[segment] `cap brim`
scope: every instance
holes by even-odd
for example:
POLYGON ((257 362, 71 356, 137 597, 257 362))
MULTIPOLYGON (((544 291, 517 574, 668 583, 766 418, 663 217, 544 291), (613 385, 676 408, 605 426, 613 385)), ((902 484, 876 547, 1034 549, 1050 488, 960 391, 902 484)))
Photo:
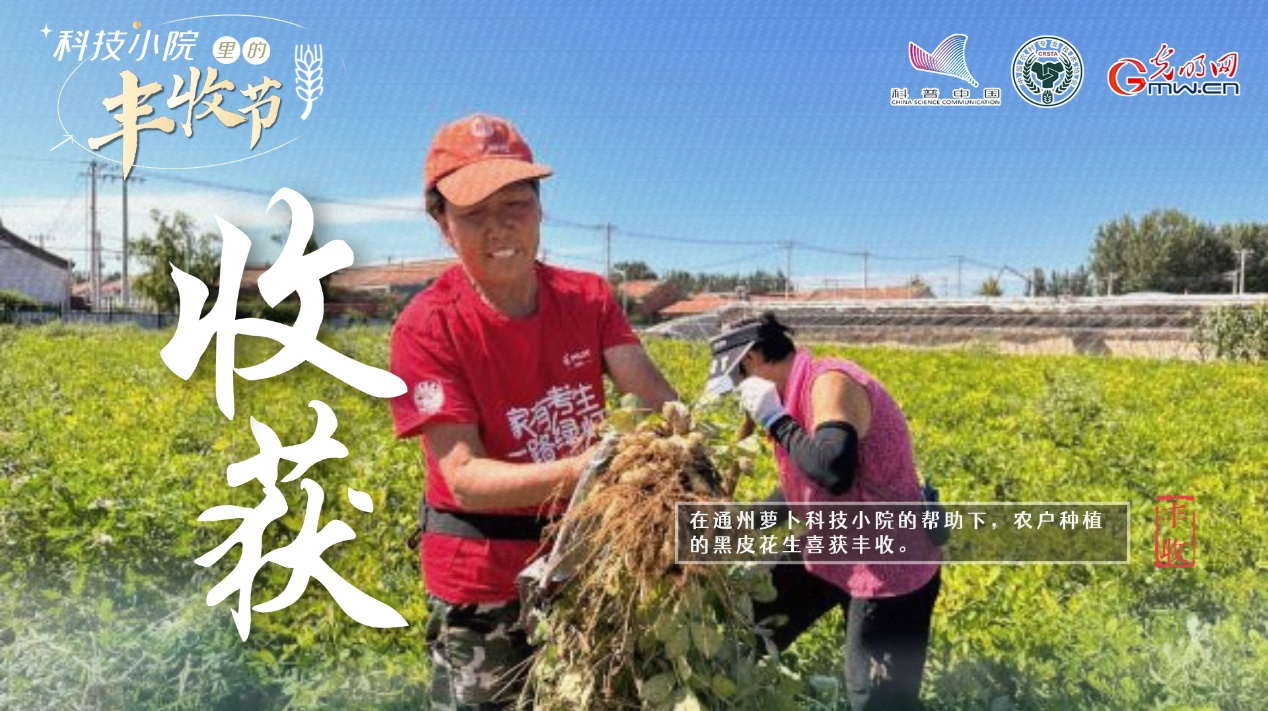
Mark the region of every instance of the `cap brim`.
POLYGON ((710 365, 710 375, 705 387, 705 395, 722 395, 734 389, 733 375, 744 357, 755 344, 751 341, 716 354, 712 358, 710 365))
POLYGON ((532 179, 543 178, 551 175, 553 171, 546 166, 509 158, 499 158, 481 161, 464 167, 442 178, 436 183, 436 187, 448 202, 459 207, 467 207, 480 202, 498 190, 512 183, 532 179))

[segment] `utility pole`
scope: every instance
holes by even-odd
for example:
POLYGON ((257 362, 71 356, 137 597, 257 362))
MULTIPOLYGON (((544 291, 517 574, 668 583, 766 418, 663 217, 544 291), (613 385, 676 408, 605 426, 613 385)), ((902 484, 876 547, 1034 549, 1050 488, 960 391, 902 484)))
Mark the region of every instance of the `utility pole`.
POLYGON ((962 269, 964 257, 963 255, 953 255, 957 261, 957 298, 962 298, 962 269))
POLYGON ((866 290, 869 288, 869 275, 868 262, 870 253, 865 247, 861 253, 863 264, 863 289, 866 290))
POLYGON ((1116 276, 1113 272, 1108 275, 1108 281, 1107 296, 1113 296, 1114 292, 1113 290, 1115 277, 1116 276))
POLYGON ((1238 294, 1245 294, 1245 289, 1246 258, 1254 252, 1248 249, 1238 249, 1240 263, 1238 273, 1238 294))
POLYGON ((129 256, 127 182, 126 177, 122 181, 122 273, 121 294, 123 305, 130 308, 129 256))
POLYGON ((604 225, 605 239, 605 278, 610 281, 612 276, 611 241, 611 235, 612 225, 608 223, 604 225))
POLYGON ((792 285, 791 287, 792 273, 792 258, 794 243, 790 241, 786 241, 783 245, 786 251, 785 278, 785 301, 789 301, 791 298, 792 285))
POLYGON ((87 281, 89 281, 89 290, 93 297, 93 308, 98 307, 99 302, 98 283, 96 283, 96 161, 88 161, 87 166, 87 181, 89 181, 89 208, 87 208, 87 220, 89 224, 87 228, 87 281))
POLYGON ((99 164, 94 160, 89 162, 90 197, 89 274, 94 311, 100 307, 101 297, 100 268, 100 243, 97 225, 97 184, 99 164))
MULTIPOLYGON (((130 180, 145 182, 142 178, 135 176, 124 179, 120 173, 103 173, 102 177, 107 179, 120 181, 122 188, 122 268, 121 297, 122 302, 125 306, 130 304, 129 257, 129 237, 128 222, 129 218, 128 201, 128 184, 130 180)), ((186 261, 186 270, 188 273, 188 255, 186 261)))
POLYGON ((623 313, 629 316, 629 297, 626 285, 628 278, 627 274, 622 270, 617 270, 611 274, 619 274, 621 278, 616 290, 621 293, 622 305, 623 313))

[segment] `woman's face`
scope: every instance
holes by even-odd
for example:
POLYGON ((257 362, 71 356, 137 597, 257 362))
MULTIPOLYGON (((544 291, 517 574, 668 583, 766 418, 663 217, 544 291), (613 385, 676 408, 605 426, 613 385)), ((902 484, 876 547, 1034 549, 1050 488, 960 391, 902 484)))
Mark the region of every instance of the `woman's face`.
POLYGON ((740 374, 741 380, 751 375, 767 379, 773 379, 772 374, 773 368, 767 363, 758 350, 755 348, 748 351, 737 366, 737 372, 740 374))
POLYGON ((529 182, 517 182, 502 188, 477 204, 465 208, 447 204, 438 224, 444 237, 457 254, 469 276, 480 286, 489 287, 512 285, 522 280, 535 278, 534 266, 540 241, 541 208, 537 192, 529 182))

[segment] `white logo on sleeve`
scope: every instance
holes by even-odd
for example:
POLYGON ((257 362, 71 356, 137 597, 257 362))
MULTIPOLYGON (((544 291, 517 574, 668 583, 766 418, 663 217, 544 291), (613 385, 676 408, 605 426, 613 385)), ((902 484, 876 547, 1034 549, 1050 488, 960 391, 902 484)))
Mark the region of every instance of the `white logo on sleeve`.
POLYGON ((414 388, 413 393, 414 402, 419 412, 424 415, 436 414, 444 405, 444 395, 442 387, 439 382, 432 380, 417 383, 414 388))

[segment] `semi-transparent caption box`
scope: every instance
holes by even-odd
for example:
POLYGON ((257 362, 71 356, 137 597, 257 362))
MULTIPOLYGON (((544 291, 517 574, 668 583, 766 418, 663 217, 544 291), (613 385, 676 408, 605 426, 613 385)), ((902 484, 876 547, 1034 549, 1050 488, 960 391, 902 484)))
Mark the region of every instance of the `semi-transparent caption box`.
POLYGON ((920 502, 867 502, 803 504, 677 502, 675 536, 677 563, 712 564, 809 562, 819 564, 881 564, 976 563, 1017 564, 1130 564, 1130 504, 1126 502, 942 502, 940 512, 920 502), (935 543, 932 528, 949 527, 947 540, 940 546, 935 543))

